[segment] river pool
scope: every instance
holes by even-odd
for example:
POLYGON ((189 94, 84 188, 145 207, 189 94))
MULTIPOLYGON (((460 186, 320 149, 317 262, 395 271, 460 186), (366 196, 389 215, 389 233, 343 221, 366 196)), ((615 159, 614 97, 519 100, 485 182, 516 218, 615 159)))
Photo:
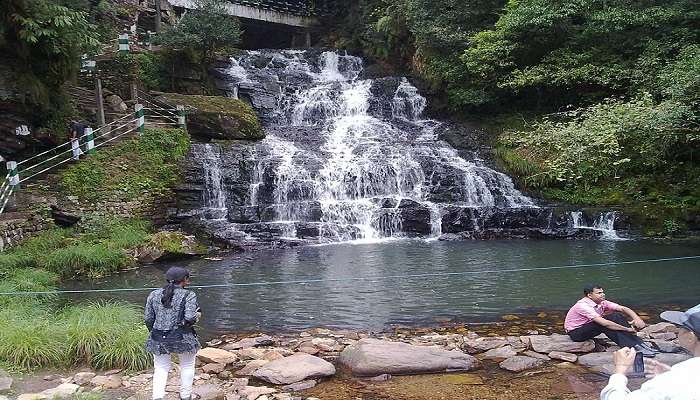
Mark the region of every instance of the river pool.
MULTIPOLYGON (((378 243, 354 244, 350 243, 257 251, 232 255, 219 260, 200 259, 178 263, 192 269, 192 285, 254 284, 253 285, 195 289, 205 316, 200 324, 207 335, 224 332, 297 330, 317 326, 337 328, 380 330, 393 325, 429 325, 441 321, 493 321, 508 313, 526 313, 544 310, 564 310, 577 300, 585 283, 596 282, 604 286, 609 299, 632 306, 644 306, 664 304, 694 305, 700 302, 700 258, 607 265, 590 265, 665 258, 686 257, 700 254, 698 241, 667 243, 643 240, 615 241, 544 241, 528 240, 447 242, 416 240, 397 240, 378 243)), ((74 282, 70 288, 125 288, 158 286, 162 284, 162 271, 172 264, 165 263, 155 266, 148 266, 91 283, 74 282)), ((140 304, 145 301, 148 291, 72 295, 72 299, 116 298, 140 304)))

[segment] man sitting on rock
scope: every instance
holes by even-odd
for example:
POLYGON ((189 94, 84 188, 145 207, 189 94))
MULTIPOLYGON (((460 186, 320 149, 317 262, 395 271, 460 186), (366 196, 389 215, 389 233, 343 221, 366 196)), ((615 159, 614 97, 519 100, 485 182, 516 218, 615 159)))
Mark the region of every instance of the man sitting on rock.
POLYGON ((601 400, 665 400, 669 399, 686 400, 700 399, 700 387, 697 383, 697 379, 700 374, 700 304, 684 312, 676 311, 666 311, 660 314, 662 319, 671 323, 679 328, 678 339, 680 346, 694 357, 677 364, 672 367, 655 360, 644 360, 646 376, 654 377, 642 385, 640 389, 632 392, 627 388, 627 374, 633 366, 636 352, 630 348, 623 348, 615 352, 613 356, 614 366, 614 374, 610 377, 608 385, 601 392, 601 400))
POLYGON ((584 287, 584 297, 577 302, 568 312, 565 319, 564 327, 569 336, 573 341, 580 342, 593 338, 603 332, 611 340, 621 347, 627 347, 634 348, 648 357, 653 357, 657 351, 644 343, 636 334, 635 328, 640 329, 645 327, 644 321, 630 308, 605 300, 605 293, 600 285, 591 284, 584 287), (630 327, 625 317, 620 313, 623 313, 632 320, 634 327, 630 327))

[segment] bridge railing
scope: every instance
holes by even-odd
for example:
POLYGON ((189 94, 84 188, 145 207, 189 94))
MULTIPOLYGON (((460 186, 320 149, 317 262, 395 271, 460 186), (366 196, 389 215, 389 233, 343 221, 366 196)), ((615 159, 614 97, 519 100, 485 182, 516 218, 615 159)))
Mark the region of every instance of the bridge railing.
POLYGON ((246 6, 286 13, 302 16, 311 16, 325 13, 327 12, 326 7, 313 7, 308 1, 300 2, 277 0, 230 0, 228 1, 246 6))

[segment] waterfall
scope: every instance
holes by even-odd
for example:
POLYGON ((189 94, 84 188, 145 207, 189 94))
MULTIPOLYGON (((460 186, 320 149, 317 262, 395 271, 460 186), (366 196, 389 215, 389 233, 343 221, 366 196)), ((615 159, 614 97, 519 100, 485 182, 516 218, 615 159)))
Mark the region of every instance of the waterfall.
POLYGON ((226 218, 227 211, 225 191, 223 189, 223 182, 221 170, 221 162, 220 149, 217 145, 205 144, 203 147, 203 163, 206 186, 206 189, 204 193, 206 209, 206 214, 209 219, 222 220, 226 218))
POLYGON ((571 227, 577 229, 586 229, 600 232, 600 238, 604 240, 624 240, 624 238, 620 237, 614 228, 614 226, 617 216, 616 212, 613 211, 600 213, 594 221, 592 225, 587 225, 582 212, 580 211, 574 211, 570 213, 571 227))
MULTIPOLYGON (((254 166, 250 172, 249 190, 244 204, 234 204, 247 210, 239 216, 228 216, 229 220, 248 232, 274 229, 274 235, 285 237, 314 237, 319 243, 358 240, 368 241, 407 237, 437 238, 444 233, 445 218, 452 218, 460 210, 474 218, 473 227, 485 226, 482 215, 494 215, 470 210, 491 209, 505 211, 537 208, 532 200, 517 190, 509 177, 488 167, 476 156, 467 158, 438 137, 444 123, 422 117, 428 102, 406 78, 362 79, 362 59, 333 52, 262 50, 246 52, 232 59, 230 67, 225 70, 230 84, 251 100, 264 121, 266 138, 254 145, 254 166)), ((226 200, 221 189, 219 163, 229 166, 236 162, 207 156, 207 206, 225 216, 226 200)))

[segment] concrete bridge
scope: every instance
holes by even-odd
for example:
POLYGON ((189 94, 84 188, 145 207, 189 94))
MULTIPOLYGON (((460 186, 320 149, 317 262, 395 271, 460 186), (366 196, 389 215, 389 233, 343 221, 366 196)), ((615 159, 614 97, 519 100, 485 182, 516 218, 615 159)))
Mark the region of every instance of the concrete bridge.
MULTIPOLYGON (((228 0, 227 9, 228 14, 234 16, 245 19, 257 21, 284 25, 301 28, 308 28, 318 25, 317 17, 330 12, 332 0, 228 0)), ((168 0, 172 6, 188 9, 194 8, 194 2, 191 0, 168 0)))

